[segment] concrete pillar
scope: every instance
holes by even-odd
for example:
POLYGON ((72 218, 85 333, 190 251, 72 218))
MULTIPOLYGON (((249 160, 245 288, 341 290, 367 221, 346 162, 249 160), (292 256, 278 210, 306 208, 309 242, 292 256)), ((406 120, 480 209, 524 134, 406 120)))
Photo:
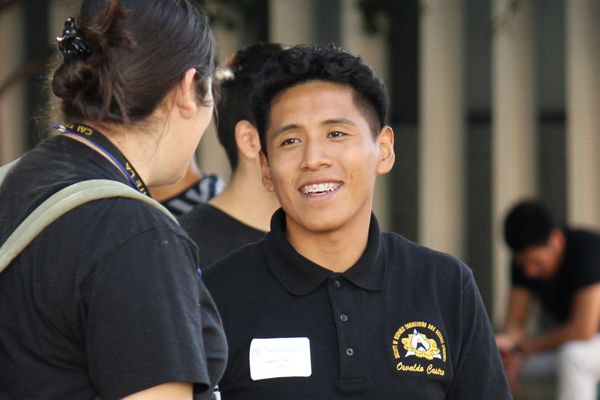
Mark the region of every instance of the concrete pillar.
POLYGON ((312 44, 314 41, 314 14, 315 0, 270 0, 269 8, 270 22, 269 30, 270 34, 270 41, 292 46, 298 44, 312 44))
MULTIPOLYGON (((355 0, 340 0, 340 25, 341 29, 340 36, 340 43, 341 47, 350 51, 356 55, 360 55, 366 63, 370 65, 377 75, 381 77, 387 84, 388 78, 388 49, 386 37, 384 33, 380 33, 370 34, 364 31, 363 26, 362 14, 355 0)), ((390 202, 391 190, 390 189, 391 179, 389 174, 378 177, 375 190, 373 209, 380 223, 382 230, 389 230, 392 226, 390 206, 390 202)))
MULTIPOLYGON (((18 83, 11 85, 5 92, 0 95, 0 165, 3 165, 21 156, 26 148, 26 140, 24 130, 24 109, 25 89, 24 80, 21 79, 18 83)), ((14 5, 0 13, 0 83, 3 83, 19 69, 24 61, 23 45, 24 40, 22 35, 14 33, 24 31, 23 9, 21 5, 14 5)))
POLYGON ((600 225, 600 60, 600 4, 599 0, 571 0, 566 2, 566 28, 567 112, 567 212, 569 224, 591 225, 598 229, 600 225))
POLYGON ((419 241, 426 246, 460 257, 464 256, 465 240, 465 133, 464 46, 464 0, 427 0, 423 2, 420 25, 420 142, 419 241))
POLYGON ((535 93, 534 58, 535 48, 534 19, 535 5, 534 0, 522 0, 516 9, 512 7, 511 0, 494 0, 492 9, 494 25, 492 35, 492 177, 493 242, 494 321, 501 324, 504 319, 510 286, 510 265, 509 253, 503 239, 503 219, 510 206, 523 197, 534 196, 538 192, 537 151, 537 111, 535 93))

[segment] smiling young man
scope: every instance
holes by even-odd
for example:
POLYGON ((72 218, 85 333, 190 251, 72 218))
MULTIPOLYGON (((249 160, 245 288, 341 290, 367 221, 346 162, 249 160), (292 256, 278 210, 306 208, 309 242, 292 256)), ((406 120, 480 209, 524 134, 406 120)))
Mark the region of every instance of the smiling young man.
POLYGON ((235 252, 206 271, 204 278, 220 311, 231 350, 227 370, 219 386, 225 399, 395 399, 400 398, 437 399, 509 399, 508 387, 489 322, 470 270, 456 258, 421 247, 393 233, 382 233, 371 209, 376 175, 388 173, 394 164, 393 131, 384 123, 389 99, 381 79, 358 57, 331 45, 325 49, 298 45, 275 55, 256 79, 252 105, 262 148, 261 161, 265 188, 276 193, 282 207, 272 217, 271 230, 263 240, 235 252))

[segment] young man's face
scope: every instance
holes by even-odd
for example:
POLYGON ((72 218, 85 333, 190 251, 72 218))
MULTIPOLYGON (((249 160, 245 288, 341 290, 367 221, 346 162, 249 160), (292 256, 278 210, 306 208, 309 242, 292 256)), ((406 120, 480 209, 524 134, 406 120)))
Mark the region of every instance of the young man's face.
POLYGON ((531 246, 518 253, 514 254, 514 259, 517 265, 521 267, 524 273, 528 278, 543 281, 549 280, 554 277, 558 270, 563 257, 564 247, 564 236, 560 230, 555 229, 551 234, 547 245, 531 246))
POLYGON ((375 140, 363 112, 355 106, 352 88, 318 81, 292 87, 275 99, 271 108, 271 117, 266 140, 268 160, 261 155, 263 174, 263 182, 268 190, 275 192, 287 216, 288 232, 293 229, 314 233, 332 232, 344 227, 369 223, 376 175, 389 172, 394 162, 393 143, 393 133, 390 127, 384 128, 375 140))

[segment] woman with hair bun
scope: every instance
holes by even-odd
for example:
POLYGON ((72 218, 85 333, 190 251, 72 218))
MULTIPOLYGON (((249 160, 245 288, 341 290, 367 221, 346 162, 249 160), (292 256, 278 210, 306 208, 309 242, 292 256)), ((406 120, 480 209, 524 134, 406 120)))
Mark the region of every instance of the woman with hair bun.
MULTIPOLYGON (((197 274, 198 263, 197 248, 181 228, 158 209, 136 199, 117 197, 88 202, 64 214, 41 232, 0 275, 0 399, 177 399, 210 398, 224 368, 226 356, 225 336, 214 303, 197 274)), ((61 133, 44 141, 21 158, 4 179, 0 192, 0 245, 44 201, 60 190, 78 182, 99 179, 121 182, 148 196, 148 188, 174 183, 181 179, 213 112, 212 81, 216 48, 206 17, 186 0, 83 0, 78 17, 66 19, 64 33, 58 40, 63 59, 51 78, 51 89, 59 99, 64 124, 55 126, 61 133)))

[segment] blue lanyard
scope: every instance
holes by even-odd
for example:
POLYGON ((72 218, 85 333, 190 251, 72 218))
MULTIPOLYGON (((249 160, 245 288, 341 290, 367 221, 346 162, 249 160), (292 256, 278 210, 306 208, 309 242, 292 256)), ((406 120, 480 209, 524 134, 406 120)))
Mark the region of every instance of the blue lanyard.
POLYGON ((118 148, 103 135, 99 132, 87 126, 79 124, 69 124, 66 126, 54 124, 54 128, 61 132, 73 134, 83 138, 97 146, 103 153, 113 161, 129 180, 135 189, 150 197, 149 191, 139 175, 118 148), (106 149, 105 147, 111 147, 112 152, 106 149), (99 143, 102 142, 104 146, 99 143), (93 138, 97 140, 92 140, 93 138))

